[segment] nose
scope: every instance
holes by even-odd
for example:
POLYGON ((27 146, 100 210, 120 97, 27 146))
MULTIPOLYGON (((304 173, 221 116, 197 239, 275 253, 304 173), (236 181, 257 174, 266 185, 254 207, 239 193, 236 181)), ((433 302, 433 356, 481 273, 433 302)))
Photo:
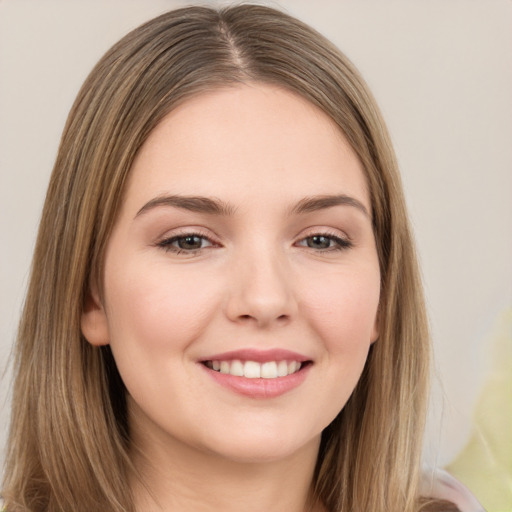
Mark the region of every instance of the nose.
POLYGON ((226 314, 231 321, 238 323, 252 324, 260 328, 268 328, 289 323, 296 314, 298 309, 293 284, 293 278, 289 267, 284 260, 275 250, 269 248, 248 254, 240 255, 232 265, 226 309, 226 314))

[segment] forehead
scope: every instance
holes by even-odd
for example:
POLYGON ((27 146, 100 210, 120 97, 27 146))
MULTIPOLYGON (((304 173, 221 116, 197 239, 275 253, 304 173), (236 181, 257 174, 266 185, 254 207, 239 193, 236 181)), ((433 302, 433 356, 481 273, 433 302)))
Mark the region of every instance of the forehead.
POLYGON ((156 196, 166 194, 191 194, 222 197, 235 197, 240 204, 248 204, 260 197, 286 202, 288 197, 292 201, 308 195, 341 193, 354 195, 371 211, 362 165, 339 128, 328 115, 297 94, 275 86, 260 84, 245 84, 200 94, 188 100, 169 113, 151 133, 135 159, 129 180, 126 201, 136 207, 156 196))

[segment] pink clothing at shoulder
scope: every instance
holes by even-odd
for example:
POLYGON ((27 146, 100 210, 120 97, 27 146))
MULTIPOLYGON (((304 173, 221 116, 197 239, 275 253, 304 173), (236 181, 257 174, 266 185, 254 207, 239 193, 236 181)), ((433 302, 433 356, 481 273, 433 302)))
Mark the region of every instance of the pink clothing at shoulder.
POLYGON ((447 500, 457 505, 461 512, 485 512, 484 508, 467 488, 461 483, 447 472, 439 469, 431 469, 424 472, 422 484, 422 494, 425 496, 447 500))

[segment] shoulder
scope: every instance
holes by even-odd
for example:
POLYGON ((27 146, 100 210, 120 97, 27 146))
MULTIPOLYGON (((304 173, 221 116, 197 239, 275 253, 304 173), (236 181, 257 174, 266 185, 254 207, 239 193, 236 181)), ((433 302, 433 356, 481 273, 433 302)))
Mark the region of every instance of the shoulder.
POLYGON ((430 469, 424 471, 422 481, 422 494, 426 497, 430 497, 448 501, 456 505, 461 512, 486 512, 483 507, 466 487, 446 471, 438 469, 430 469))

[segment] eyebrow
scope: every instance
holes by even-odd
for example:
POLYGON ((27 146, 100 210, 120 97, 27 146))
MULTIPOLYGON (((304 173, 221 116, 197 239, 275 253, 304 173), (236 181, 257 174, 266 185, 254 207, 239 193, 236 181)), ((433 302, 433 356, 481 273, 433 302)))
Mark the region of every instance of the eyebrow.
POLYGON ((341 205, 345 205, 353 207, 359 210, 369 218, 372 218, 369 212, 362 202, 350 196, 343 194, 338 195, 324 195, 307 197, 299 201, 291 210, 290 214, 297 214, 308 213, 341 205))
POLYGON ((160 196, 153 199, 148 202, 137 212, 136 217, 148 211, 161 206, 168 206, 182 209, 198 213, 212 214, 213 215, 228 216, 233 215, 236 209, 232 206, 218 199, 198 196, 191 196, 172 195, 168 196, 160 196))
MULTIPOLYGON (((199 213, 224 216, 231 216, 237 211, 235 207, 219 199, 200 196, 193 196, 172 195, 168 196, 160 196, 150 200, 138 211, 135 218, 157 207, 165 206, 177 208, 199 213)), ((350 196, 343 194, 337 195, 323 195, 307 197, 303 198, 289 210, 289 215, 295 215, 313 212, 341 205, 351 206, 357 209, 369 218, 371 218, 370 214, 362 202, 350 196)))

